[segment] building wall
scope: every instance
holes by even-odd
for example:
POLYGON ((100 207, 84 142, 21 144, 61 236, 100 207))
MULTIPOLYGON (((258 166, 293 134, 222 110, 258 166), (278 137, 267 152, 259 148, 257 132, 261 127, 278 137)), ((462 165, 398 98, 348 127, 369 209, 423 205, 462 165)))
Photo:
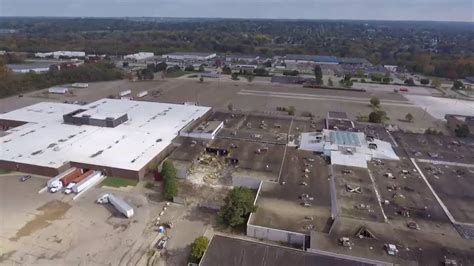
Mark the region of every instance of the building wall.
POLYGON ((65 171, 70 168, 70 164, 66 164, 58 168, 46 167, 28 164, 9 161, 0 160, 0 169, 3 169, 12 171, 16 171, 24 173, 36 174, 37 175, 53 177, 64 171, 65 171))
POLYGON ((262 239, 266 239, 272 241, 282 242, 297 245, 303 246, 305 241, 305 235, 300 233, 293 232, 276 229, 247 224, 247 236, 262 239))

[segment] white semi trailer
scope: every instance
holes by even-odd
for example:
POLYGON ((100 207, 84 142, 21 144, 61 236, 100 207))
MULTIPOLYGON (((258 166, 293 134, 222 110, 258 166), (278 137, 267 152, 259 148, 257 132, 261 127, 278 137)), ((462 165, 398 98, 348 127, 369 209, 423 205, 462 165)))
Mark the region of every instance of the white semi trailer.
POLYGON ((75 185, 72 189, 74 193, 78 193, 91 186, 97 183, 103 176, 101 172, 99 171, 93 171, 91 174, 75 185))
POLYGON ((97 199, 97 203, 103 204, 108 203, 112 204, 116 209, 128 218, 129 218, 133 217, 134 213, 134 211, 132 207, 126 202, 122 199, 112 194, 106 194, 97 199))

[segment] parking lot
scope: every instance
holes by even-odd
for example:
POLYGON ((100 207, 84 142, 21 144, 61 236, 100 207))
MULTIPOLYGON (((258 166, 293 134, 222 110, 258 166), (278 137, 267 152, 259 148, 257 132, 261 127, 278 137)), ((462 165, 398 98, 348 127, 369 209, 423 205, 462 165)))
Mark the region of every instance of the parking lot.
MULTIPOLYGON (((71 196, 60 193, 38 192, 45 184, 47 178, 34 176, 25 182, 19 181, 21 174, 13 173, 0 176, 0 212, 4 214, 0 228, 0 237, 2 241, 2 254, 0 264, 51 265, 77 264, 82 265, 145 265, 158 235, 155 219, 163 209, 166 203, 156 196, 159 186, 153 190, 146 189, 140 186, 126 190, 106 187, 93 187, 74 201, 71 196), (101 205, 94 202, 103 193, 112 193, 125 199, 134 209, 134 216, 130 219, 126 218, 110 205, 101 205)), ((172 221, 175 227, 167 232, 171 239, 162 257, 155 258, 155 265, 161 265, 168 260, 167 265, 182 265, 187 261, 190 245, 195 238, 203 234, 215 221, 215 212, 208 212, 196 207, 196 204, 190 196, 190 206, 170 204, 162 217, 162 221, 172 221)), ((183 196, 197 194, 183 189, 183 196)))

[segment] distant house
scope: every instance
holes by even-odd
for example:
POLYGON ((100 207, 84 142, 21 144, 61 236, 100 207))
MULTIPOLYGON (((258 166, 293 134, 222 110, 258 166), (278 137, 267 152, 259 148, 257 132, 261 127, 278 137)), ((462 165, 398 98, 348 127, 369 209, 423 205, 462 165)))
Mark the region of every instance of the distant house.
POLYGON ((398 68, 398 66, 394 65, 384 65, 383 67, 389 71, 392 72, 396 72, 398 68))
POLYGON ((209 53, 189 52, 175 52, 173 53, 163 54, 162 57, 163 59, 174 60, 197 61, 203 61, 210 60, 216 57, 216 53, 209 53))

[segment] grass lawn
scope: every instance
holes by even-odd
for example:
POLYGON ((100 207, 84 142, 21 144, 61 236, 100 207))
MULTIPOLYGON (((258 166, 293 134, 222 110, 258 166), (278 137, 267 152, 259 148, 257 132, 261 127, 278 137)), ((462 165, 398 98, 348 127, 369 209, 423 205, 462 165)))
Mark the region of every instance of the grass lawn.
POLYGON ((106 179, 102 181, 101 186, 117 187, 118 188, 119 187, 136 186, 138 182, 138 180, 135 180, 117 177, 113 177, 108 176, 106 179))
POLYGON ((193 73, 194 72, 179 70, 177 71, 175 71, 167 73, 166 74, 165 76, 168 78, 174 78, 181 77, 181 76, 193 73))
POLYGON ((2 169, 0 169, 0 175, 3 174, 7 174, 11 172, 10 170, 2 169))

